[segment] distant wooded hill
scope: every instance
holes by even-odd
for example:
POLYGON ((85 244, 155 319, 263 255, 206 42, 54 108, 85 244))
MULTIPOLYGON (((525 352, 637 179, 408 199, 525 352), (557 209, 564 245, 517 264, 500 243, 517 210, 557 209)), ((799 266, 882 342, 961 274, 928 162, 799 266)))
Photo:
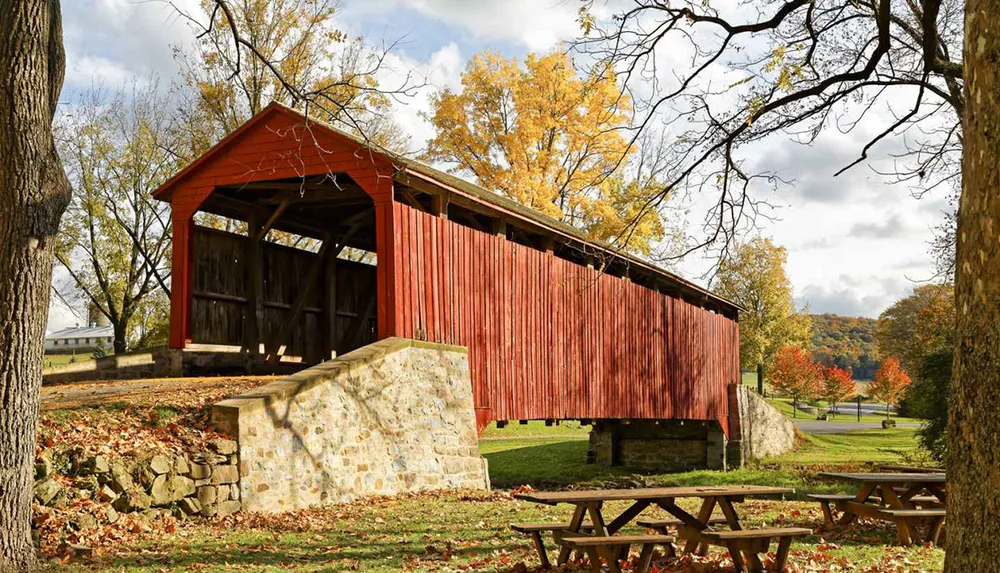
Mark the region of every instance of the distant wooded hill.
POLYGON ((852 369, 854 380, 871 380, 878 365, 878 360, 875 348, 875 319, 860 317, 848 317, 830 314, 809 315, 812 321, 812 340, 814 360, 826 366, 836 365, 841 368, 852 369))

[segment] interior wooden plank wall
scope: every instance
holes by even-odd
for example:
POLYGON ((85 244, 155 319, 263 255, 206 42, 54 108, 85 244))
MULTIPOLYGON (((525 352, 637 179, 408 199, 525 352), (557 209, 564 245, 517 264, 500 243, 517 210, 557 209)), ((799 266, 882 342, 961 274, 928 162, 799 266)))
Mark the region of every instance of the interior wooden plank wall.
POLYGON ((728 385, 740 382, 737 322, 682 300, 554 256, 396 203, 395 208, 397 254, 395 259, 397 335, 469 347, 476 406, 492 408, 494 419, 653 418, 719 420, 724 429, 728 427, 728 385))
MULTIPOLYGON (((192 342, 244 347, 246 340, 246 320, 249 277, 247 237, 204 227, 195 227, 193 245, 192 342)), ((261 247, 262 284, 264 314, 258 339, 263 342, 272 341, 286 323, 297 294, 303 286, 301 279, 307 275, 318 254, 265 241, 261 247)), ((336 353, 342 354, 376 340, 376 313, 372 313, 368 323, 357 328, 358 315, 365 312, 369 300, 375 291, 376 266, 338 259, 336 274, 336 317, 334 333, 336 353)), ((322 326, 324 273, 319 273, 316 284, 312 286, 304 307, 286 342, 286 355, 300 357, 307 362, 316 363, 324 358, 322 326)))

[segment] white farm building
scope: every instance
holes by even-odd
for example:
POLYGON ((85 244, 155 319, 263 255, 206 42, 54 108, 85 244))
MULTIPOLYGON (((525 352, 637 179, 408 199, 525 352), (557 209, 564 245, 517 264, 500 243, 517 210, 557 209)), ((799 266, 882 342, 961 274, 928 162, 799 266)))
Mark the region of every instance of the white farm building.
POLYGON ((47 335, 45 339, 45 351, 49 353, 63 353, 77 351, 89 351, 95 349, 99 344, 103 344, 106 348, 111 348, 113 344, 113 328, 109 326, 91 326, 81 327, 77 326, 60 330, 47 335))

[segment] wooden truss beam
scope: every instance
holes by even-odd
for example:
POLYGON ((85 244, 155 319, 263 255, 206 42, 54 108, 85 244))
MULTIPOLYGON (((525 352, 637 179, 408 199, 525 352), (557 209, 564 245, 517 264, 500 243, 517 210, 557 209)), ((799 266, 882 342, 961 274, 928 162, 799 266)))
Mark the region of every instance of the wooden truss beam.
POLYGON ((401 197, 412 207, 422 212, 428 212, 428 210, 420 203, 409 189, 404 188, 400 188, 398 191, 401 197))
MULTIPOLYGON (((246 220, 255 215, 261 220, 266 220, 273 214, 272 210, 254 203, 228 197, 224 195, 212 194, 202 207, 202 211, 213 213, 226 217, 246 220)), ((327 230, 292 220, 286 220, 281 223, 280 229, 286 231, 316 239, 323 239, 327 230)))
POLYGON ((257 241, 261 241, 271 229, 278 218, 288 207, 290 203, 290 200, 286 199, 281 202, 268 219, 257 232, 250 235, 257 241))

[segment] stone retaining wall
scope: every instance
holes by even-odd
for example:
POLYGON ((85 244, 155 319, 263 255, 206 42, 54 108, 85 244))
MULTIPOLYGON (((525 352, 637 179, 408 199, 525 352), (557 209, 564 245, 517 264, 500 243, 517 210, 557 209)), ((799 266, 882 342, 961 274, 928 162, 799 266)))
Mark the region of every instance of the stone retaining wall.
POLYGON ((595 422, 590 435, 588 462, 608 465, 669 472, 680 472, 699 469, 726 469, 726 437, 717 423, 712 421, 678 420, 602 420, 595 422))
POLYGON ((71 504, 78 499, 91 499, 108 505, 101 515, 91 516, 95 522, 115 523, 119 513, 155 514, 162 512, 178 517, 227 515, 241 510, 237 444, 233 440, 217 439, 210 442, 207 449, 193 453, 170 455, 160 454, 138 460, 128 460, 100 454, 88 455, 69 452, 56 455, 55 460, 49 452, 36 459, 33 493, 38 505, 59 507, 71 504))
POLYGON ((696 469, 732 469, 740 467, 748 461, 780 455, 794 449, 796 442, 795 425, 751 388, 740 384, 729 386, 730 427, 729 438, 723 433, 718 423, 710 421, 674 420, 600 420, 595 423, 590 435, 589 462, 662 471, 686 471, 696 469))
POLYGON ((273 512, 352 500, 366 495, 387 495, 431 489, 489 489, 486 461, 479 454, 467 349, 391 337, 262 387, 253 392, 214 405, 213 424, 238 440, 240 460, 240 498, 246 511, 273 512))
POLYGON ((776 456, 794 449, 796 442, 796 429, 794 423, 772 406, 752 388, 739 384, 735 389, 735 397, 738 405, 739 419, 738 425, 739 439, 731 442, 729 458, 735 463, 736 460, 745 461, 776 456))

